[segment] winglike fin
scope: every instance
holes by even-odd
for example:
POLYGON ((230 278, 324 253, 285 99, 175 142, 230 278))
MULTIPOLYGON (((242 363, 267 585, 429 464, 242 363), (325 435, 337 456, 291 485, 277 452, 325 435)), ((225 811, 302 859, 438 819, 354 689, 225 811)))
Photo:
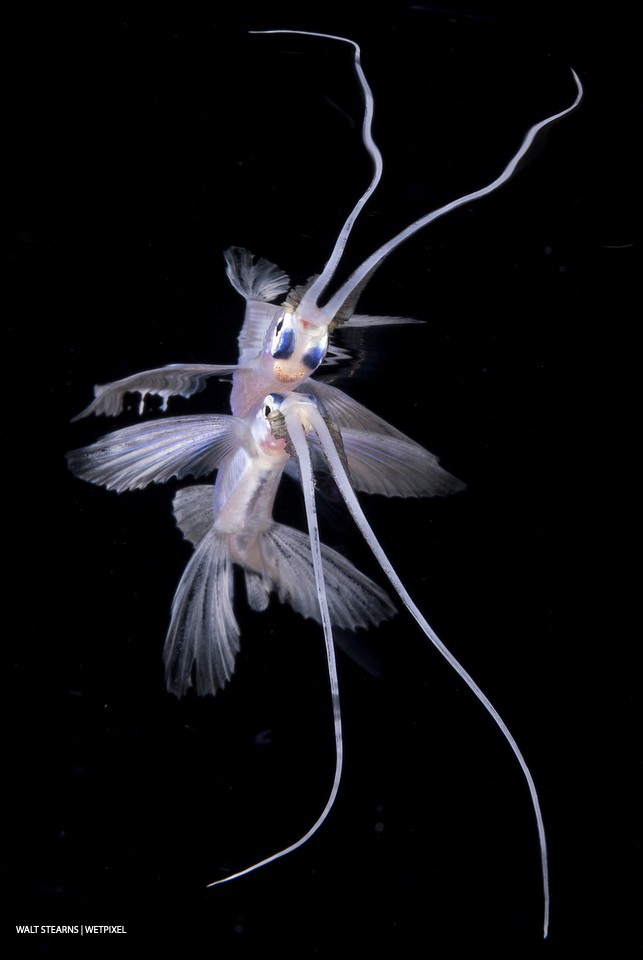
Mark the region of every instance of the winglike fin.
POLYGON ((203 415, 170 418, 142 423, 110 433, 93 444, 67 454, 68 465, 74 474, 86 480, 117 491, 140 489, 152 482, 161 483, 173 477, 180 478, 188 475, 199 476, 215 472, 222 458, 232 453, 245 441, 249 429, 243 420, 227 415, 203 415))
MULTIPOLYGON (((413 441, 403 436, 389 436, 356 430, 341 429, 341 436, 353 487, 358 491, 392 497, 446 496, 465 489, 465 484, 449 473, 440 466, 438 458, 413 441)), ((316 436, 310 436, 311 443, 318 444, 316 436)))
POLYGON ((139 405, 139 413, 143 414, 146 395, 160 395, 163 399, 162 409, 166 409, 168 397, 180 395, 186 398, 204 389, 206 380, 212 376, 225 376, 240 369, 238 364, 171 364, 164 367, 149 370, 134 374, 117 381, 94 387, 95 399, 83 411, 73 418, 73 422, 92 414, 99 415, 115 416, 121 413, 124 407, 125 396, 129 393, 139 393, 141 397, 139 405))
POLYGON ((424 321, 413 318, 401 316, 353 314, 350 318, 343 323, 338 329, 341 332, 351 328, 366 328, 380 326, 415 324, 425 323, 424 321))
POLYGON ((178 587, 172 605, 171 621, 164 648, 167 689, 181 698, 193 684, 198 695, 215 695, 232 676, 239 647, 240 632, 233 611, 233 571, 226 538, 211 529, 200 542, 185 570, 178 587))
POLYGON ((351 429, 390 436, 408 438, 389 423, 353 399, 341 390, 329 384, 316 380, 309 379, 294 391, 298 394, 310 395, 316 400, 324 416, 328 415, 337 425, 342 432, 346 429, 351 429))
MULTIPOLYGON (((323 415, 339 427, 354 488, 359 491, 388 496, 445 496, 464 490, 465 484, 442 468, 438 458, 381 418, 333 386, 310 380, 295 393, 310 394, 317 400, 323 415)), ((318 442, 312 433, 310 438, 315 448, 318 442)))

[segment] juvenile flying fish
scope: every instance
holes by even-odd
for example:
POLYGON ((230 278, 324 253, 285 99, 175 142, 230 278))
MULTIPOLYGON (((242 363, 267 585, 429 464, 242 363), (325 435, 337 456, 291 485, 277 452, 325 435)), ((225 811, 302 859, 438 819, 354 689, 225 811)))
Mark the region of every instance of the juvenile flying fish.
POLYGON ((164 651, 167 689, 181 697, 193 685, 198 695, 215 694, 232 677, 240 636, 233 608, 233 566, 243 570, 248 605, 256 612, 266 609, 271 594, 322 624, 332 697, 336 753, 334 781, 325 807, 308 832, 289 846, 244 869, 213 882, 211 886, 244 875, 302 846, 323 823, 337 795, 342 769, 343 745, 333 626, 351 630, 376 625, 396 612, 385 592, 338 553, 320 542, 316 510, 314 472, 323 469, 329 471, 351 514, 394 589, 426 635, 476 695, 502 731, 526 778, 538 827, 545 907, 544 930, 548 934, 549 892, 545 831, 535 784, 515 739, 484 693, 436 635, 404 587, 362 511, 356 492, 401 496, 445 496, 464 488, 462 483, 442 468, 434 456, 339 389, 310 377, 327 358, 329 338, 336 327, 408 322, 408 318, 363 316, 354 313, 360 294, 375 270, 396 247, 437 218, 490 193, 509 180, 541 130, 572 111, 582 99, 582 86, 574 73, 577 92, 573 105, 533 126, 501 174, 489 184, 421 217, 375 251, 335 290, 328 293, 357 216, 379 182, 384 164, 371 132, 374 100, 361 65, 359 46, 347 38, 296 31, 266 31, 320 37, 350 44, 365 103, 362 139, 374 165, 371 182, 346 219, 324 269, 305 286, 292 288, 288 276, 278 267, 236 246, 225 252, 227 277, 246 302, 237 364, 175 364, 150 370, 95 388, 95 398, 81 414, 119 415, 129 393, 139 393, 141 414, 148 394, 162 396, 164 411, 171 396, 189 397, 203 389, 208 378, 232 375, 231 415, 202 415, 160 418, 118 430, 67 456, 75 475, 118 492, 190 476, 217 479, 177 491, 173 506, 176 523, 195 549, 175 593, 164 651), (306 533, 273 521, 273 504, 284 471, 299 477, 304 497, 308 528, 306 533))

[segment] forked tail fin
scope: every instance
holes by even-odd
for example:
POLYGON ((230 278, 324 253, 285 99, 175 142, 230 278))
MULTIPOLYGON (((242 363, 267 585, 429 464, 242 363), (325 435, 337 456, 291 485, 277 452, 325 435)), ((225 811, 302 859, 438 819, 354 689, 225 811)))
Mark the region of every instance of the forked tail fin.
MULTIPOLYGON (((239 631, 233 611, 233 566, 228 537, 214 531, 212 512, 213 485, 203 484, 183 488, 175 494, 173 505, 176 522, 185 538, 195 546, 195 551, 183 575, 173 601, 171 622, 164 651, 167 685, 170 691, 182 697, 193 685, 199 695, 216 694, 232 676, 236 654, 239 649, 239 631)), ((248 603, 254 611, 266 610, 271 592, 304 617, 321 621, 320 605, 314 571, 314 558, 307 533, 276 523, 256 536, 260 539, 257 555, 263 558, 263 570, 244 569, 248 603)), ((324 588, 332 625, 348 631, 375 626, 396 613, 395 608, 384 591, 333 549, 321 544, 324 569, 324 588)))
POLYGON ((164 647, 167 689, 181 698, 193 684, 198 695, 216 694, 232 676, 239 643, 240 632, 233 611, 233 569, 227 538, 211 528, 199 542, 184 572, 173 600, 170 625, 164 647))

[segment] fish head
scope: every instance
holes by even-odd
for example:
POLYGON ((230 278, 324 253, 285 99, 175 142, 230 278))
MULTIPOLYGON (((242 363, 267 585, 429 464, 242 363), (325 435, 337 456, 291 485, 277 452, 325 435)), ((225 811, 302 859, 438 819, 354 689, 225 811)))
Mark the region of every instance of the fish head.
POLYGON ((311 413, 313 417, 318 411, 318 405, 315 398, 305 394, 295 393, 281 394, 274 392, 265 397, 260 406, 258 416, 263 420, 266 430, 270 431, 272 437, 275 442, 281 442, 285 445, 285 449, 292 457, 288 425, 292 418, 296 418, 298 424, 306 433, 312 428, 311 413))
POLYGON ((282 411, 282 405, 285 398, 279 394, 273 393, 268 395, 258 404, 252 425, 253 438, 261 452, 270 456, 279 453, 284 453, 286 448, 287 434, 284 417, 282 411))
POLYGON ((327 324, 314 321, 303 316, 298 309, 286 303, 271 325, 266 338, 263 360, 277 381, 286 385, 298 383, 310 376, 318 367, 326 355, 329 337, 327 324))

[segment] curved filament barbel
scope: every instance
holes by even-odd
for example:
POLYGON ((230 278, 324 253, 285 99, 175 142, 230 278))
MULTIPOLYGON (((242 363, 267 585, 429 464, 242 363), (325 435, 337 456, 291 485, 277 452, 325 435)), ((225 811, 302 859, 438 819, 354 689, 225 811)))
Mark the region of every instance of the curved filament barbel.
POLYGON ((505 722, 484 692, 439 637, 411 598, 378 540, 363 511, 349 479, 330 431, 313 400, 305 398, 291 398, 282 405, 286 426, 291 439, 299 434, 302 424, 315 431, 332 475, 352 517, 381 567, 403 603, 419 625, 426 636, 471 690, 501 730, 520 766, 527 783, 536 820, 540 850, 544 906, 544 938, 548 933, 550 906, 549 881, 546 838, 543 817, 533 776, 515 739, 505 722))
MULTIPOLYGON (((573 103, 563 110, 538 122, 528 130, 520 147, 500 174, 490 183, 442 206, 413 222, 380 247, 356 269, 324 306, 324 311, 332 318, 341 310, 344 305, 365 283, 386 257, 401 244, 432 222, 466 204, 491 194, 508 181, 516 173, 521 162, 526 156, 534 143, 537 136, 542 130, 571 113, 579 106, 583 97, 583 88, 577 73, 572 69, 572 73, 577 89, 577 93, 573 103)), ((303 297, 301 308, 303 312, 306 297, 303 297)))
POLYGON ((330 812, 337 796, 341 779, 343 763, 343 739, 337 666, 333 641, 331 618, 326 594, 319 529, 316 509, 313 472, 304 426, 291 416, 289 423, 289 435, 298 461, 306 512, 315 580, 325 643, 332 707, 335 742, 335 771, 330 794, 322 811, 308 831, 294 843, 259 861, 222 879, 210 883, 207 887, 213 887, 249 874, 299 849, 318 831, 330 812))
POLYGON ((372 136, 372 125, 374 113, 374 98, 361 64, 361 53, 359 45, 351 39, 331 34, 285 29, 276 29, 263 31, 251 31, 252 33, 271 34, 293 34, 334 40, 349 44, 354 50, 354 65, 364 98, 365 106, 362 128, 362 141, 372 161, 374 169, 371 182, 348 216, 338 236, 330 256, 322 272, 313 282, 304 295, 305 305, 303 309, 308 319, 312 319, 312 312, 309 305, 317 305, 327 286, 331 282, 339 264, 353 226, 362 209, 375 190, 381 178, 383 170, 382 154, 372 136))

